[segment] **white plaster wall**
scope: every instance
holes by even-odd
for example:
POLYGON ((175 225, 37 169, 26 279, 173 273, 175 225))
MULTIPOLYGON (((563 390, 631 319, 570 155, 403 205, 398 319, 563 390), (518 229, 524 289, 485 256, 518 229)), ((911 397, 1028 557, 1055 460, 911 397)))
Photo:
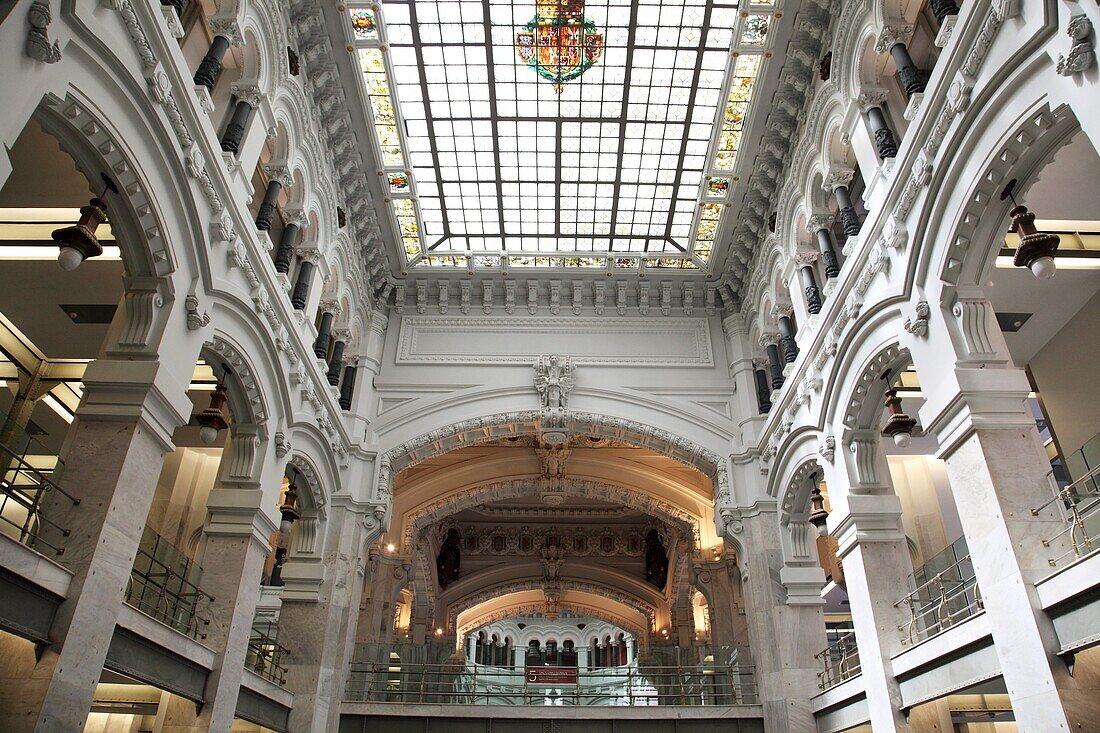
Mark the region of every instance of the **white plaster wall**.
POLYGON ((1097 293, 1039 352, 1030 362, 1031 373, 1064 455, 1072 454, 1100 431, 1100 356, 1100 340, 1096 337, 1100 326, 1100 293, 1097 293))

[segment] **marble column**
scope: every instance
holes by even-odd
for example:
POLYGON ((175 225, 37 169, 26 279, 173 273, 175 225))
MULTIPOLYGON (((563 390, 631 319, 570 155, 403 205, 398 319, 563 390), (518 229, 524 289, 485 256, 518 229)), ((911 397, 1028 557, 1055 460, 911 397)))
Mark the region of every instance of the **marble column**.
POLYGON ((172 384, 157 361, 116 361, 101 359, 89 363, 84 376, 85 395, 60 453, 66 469, 61 479, 62 488, 80 500, 79 506, 62 496, 52 496, 49 514, 57 524, 71 531, 67 537, 52 528, 45 529, 46 541, 64 548, 64 554, 55 559, 73 574, 67 598, 59 607, 50 631, 49 643, 41 647, 39 660, 25 680, 11 680, 0 689, 0 729, 14 733, 26 731, 81 731, 84 727, 114 631, 165 455, 174 448, 170 433, 186 421, 189 405, 183 384, 172 384))
POLYGON ((217 653, 213 669, 208 678, 201 709, 180 697, 173 697, 165 712, 163 724, 158 733, 198 733, 202 731, 229 731, 233 721, 260 590, 264 565, 271 548, 269 539, 278 528, 274 518, 261 508, 268 503, 274 505, 284 472, 284 462, 277 459, 261 425, 237 423, 233 425, 219 469, 218 477, 207 501, 207 518, 199 545, 197 562, 204 569, 199 586, 212 597, 203 643, 217 653))
POLYGON ((284 598, 279 617, 279 640, 292 651, 287 660, 287 688, 295 697, 288 728, 293 731, 324 733, 339 729, 339 714, 355 640, 359 598, 362 594, 363 580, 358 567, 368 545, 379 536, 384 509, 378 508, 374 515, 365 516, 352 510, 351 504, 335 501, 330 511, 324 556, 325 577, 316 600, 284 598))
POLYGON ((838 556, 842 562, 873 731, 909 731, 908 723, 901 709, 901 692, 892 672, 891 657, 903 651, 902 634, 898 629, 909 622, 906 606, 894 607, 894 603, 908 592, 907 579, 913 570, 906 539, 901 525, 901 503, 889 484, 889 471, 881 446, 881 437, 876 430, 855 431, 848 442, 849 449, 842 452, 845 466, 837 467, 827 463, 825 475, 832 509, 828 524, 838 543, 838 556))
POLYGON ((778 521, 774 511, 761 511, 750 516, 725 515, 722 522, 725 535, 737 546, 752 657, 755 667, 759 701, 763 709, 765 730, 804 733, 816 733, 817 727, 810 706, 810 699, 819 692, 815 654, 826 647, 823 602, 819 596, 814 603, 792 605, 791 600, 806 602, 806 595, 789 600, 783 586, 778 582, 784 565, 780 543, 778 521))
MULTIPOLYGON (((1000 664, 1020 731, 1086 730, 1093 726, 1100 712, 1095 686, 1076 682, 1069 674, 1066 664, 1057 655, 1059 643, 1049 617, 1042 609, 1033 583, 1053 572, 1047 561, 1054 549, 1042 547, 1042 540, 1056 534, 1062 527, 1052 506, 1035 518, 1030 511, 1050 497, 1045 475, 1050 466, 1032 419, 1029 426, 1018 425, 1031 417, 1021 410, 1017 427, 994 428, 992 416, 983 416, 982 428, 972 424, 958 440, 946 441, 940 456, 944 459, 1000 664)), ((1019 383, 1021 407, 1029 387, 1021 372, 1019 383)))

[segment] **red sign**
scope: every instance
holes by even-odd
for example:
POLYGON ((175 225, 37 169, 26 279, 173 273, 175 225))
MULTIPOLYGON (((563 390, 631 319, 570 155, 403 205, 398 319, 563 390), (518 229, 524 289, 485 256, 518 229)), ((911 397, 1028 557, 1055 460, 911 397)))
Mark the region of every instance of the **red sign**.
POLYGON ((577 684, 577 668, 555 667, 531 667, 526 670, 526 679, 528 683, 537 684, 577 684))

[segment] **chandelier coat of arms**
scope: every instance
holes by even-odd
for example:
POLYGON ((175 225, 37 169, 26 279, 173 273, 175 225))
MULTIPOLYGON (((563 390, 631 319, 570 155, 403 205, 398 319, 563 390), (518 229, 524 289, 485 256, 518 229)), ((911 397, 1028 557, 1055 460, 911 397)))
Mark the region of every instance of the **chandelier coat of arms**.
POLYGON ((604 37, 595 24, 584 17, 584 0, 537 0, 537 15, 516 33, 516 48, 519 58, 541 77, 551 82, 556 92, 562 93, 565 82, 578 78, 596 63, 602 55, 604 47, 604 37))

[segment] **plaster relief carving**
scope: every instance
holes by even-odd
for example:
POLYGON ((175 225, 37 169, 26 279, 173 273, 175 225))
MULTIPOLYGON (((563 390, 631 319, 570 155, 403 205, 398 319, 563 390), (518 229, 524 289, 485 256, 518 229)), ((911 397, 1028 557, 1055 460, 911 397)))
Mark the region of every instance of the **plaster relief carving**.
POLYGON ((1056 67, 1057 73, 1064 76, 1069 76, 1089 70, 1095 63, 1094 41, 1091 40, 1092 23, 1085 14, 1079 14, 1071 17, 1066 32, 1073 42, 1067 56, 1060 55, 1056 67))

